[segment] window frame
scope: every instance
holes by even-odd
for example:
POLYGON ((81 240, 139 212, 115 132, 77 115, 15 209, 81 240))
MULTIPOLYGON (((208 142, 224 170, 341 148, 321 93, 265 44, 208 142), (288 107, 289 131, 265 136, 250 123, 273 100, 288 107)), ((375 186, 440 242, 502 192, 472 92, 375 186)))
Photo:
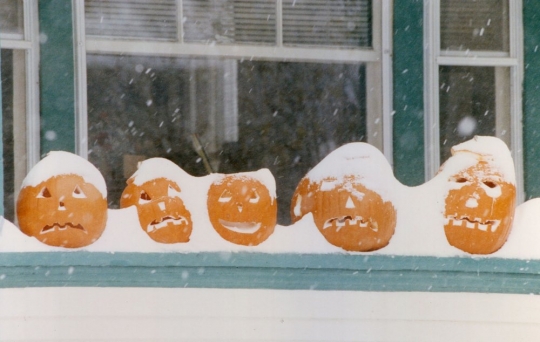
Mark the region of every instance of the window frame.
POLYGON ((441 164, 440 155, 439 114, 440 110, 439 101, 439 66, 472 66, 505 67, 510 68, 510 147, 516 171, 517 203, 522 203, 525 197, 524 193, 522 123, 523 112, 522 103, 522 86, 524 78, 523 33, 522 0, 508 1, 509 29, 509 52, 457 51, 442 51, 440 47, 440 4, 441 0, 424 0, 424 95, 424 129, 425 181, 430 180, 437 172, 441 164))
MULTIPOLYGON (((15 199, 21 183, 26 174, 40 159, 40 93, 39 82, 40 40, 39 30, 38 5, 36 1, 28 0, 23 0, 23 34, 0 34, 0 48, 4 49, 24 51, 25 57, 23 70, 17 70, 18 73, 24 72, 25 78, 24 92, 25 104, 25 146, 22 147, 26 154, 26 164, 24 170, 13 170, 16 174, 15 179, 15 199)), ((0 205, 2 214, 4 210, 2 201, 0 205)))

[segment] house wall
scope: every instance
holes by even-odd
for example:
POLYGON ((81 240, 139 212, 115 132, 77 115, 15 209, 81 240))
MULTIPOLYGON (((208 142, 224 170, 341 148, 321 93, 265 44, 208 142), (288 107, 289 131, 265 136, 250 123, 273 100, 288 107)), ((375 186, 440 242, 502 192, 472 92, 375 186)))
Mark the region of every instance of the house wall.
POLYGON ((236 290, 201 289, 50 288, 33 289, 0 289, 0 340, 5 341, 203 341, 489 341, 536 341, 540 336, 540 296, 516 295, 430 293, 398 293, 330 291, 236 290))

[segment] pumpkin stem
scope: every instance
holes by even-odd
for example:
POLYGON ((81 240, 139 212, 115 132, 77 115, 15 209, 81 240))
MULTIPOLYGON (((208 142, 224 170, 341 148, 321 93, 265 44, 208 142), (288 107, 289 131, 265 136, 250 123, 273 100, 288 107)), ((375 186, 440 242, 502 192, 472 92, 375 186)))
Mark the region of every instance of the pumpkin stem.
POLYGON ((204 166, 209 174, 214 173, 214 172, 209 162, 208 157, 205 151, 203 146, 200 141, 197 135, 198 134, 192 133, 192 138, 193 146, 197 154, 202 158, 204 166))

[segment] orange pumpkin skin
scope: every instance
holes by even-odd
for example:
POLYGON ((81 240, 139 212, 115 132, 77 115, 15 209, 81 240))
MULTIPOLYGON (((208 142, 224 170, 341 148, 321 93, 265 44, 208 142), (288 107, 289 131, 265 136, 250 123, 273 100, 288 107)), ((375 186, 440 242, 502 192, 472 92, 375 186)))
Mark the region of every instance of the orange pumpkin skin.
POLYGON ((445 222, 444 227, 446 238, 451 245, 466 252, 473 254, 490 254, 501 248, 506 241, 511 230, 515 207, 516 195, 516 189, 514 184, 504 181, 502 176, 491 168, 487 162, 481 161, 475 165, 468 168, 451 177, 449 181, 453 183, 453 187, 449 192, 445 200, 445 222), (488 196, 490 192, 500 193, 500 196, 488 196))
POLYGON ((291 202, 290 212, 292 223, 294 223, 301 219, 306 213, 312 212, 315 206, 314 191, 315 187, 314 183, 310 182, 307 177, 302 178, 294 192, 291 202))
POLYGON ((389 242, 394 233, 397 220, 397 213, 391 201, 384 201, 378 193, 367 188, 352 176, 348 176, 339 184, 335 184, 332 190, 322 191, 320 186, 325 182, 334 182, 334 179, 326 179, 318 183, 319 188, 315 195, 315 203, 313 214, 315 224, 327 241, 336 246, 348 251, 365 252, 377 250, 386 246, 389 242))
POLYGON ((274 231, 277 220, 277 201, 271 197, 269 190, 257 179, 244 175, 231 174, 233 175, 225 175, 223 179, 213 182, 209 189, 207 203, 210 221, 218 234, 227 241, 240 245, 255 246, 266 240, 274 231))
POLYGON ((136 205, 140 224, 142 228, 147 234, 151 238, 156 242, 169 244, 176 243, 184 243, 189 241, 192 230, 192 222, 190 212, 186 209, 182 200, 176 196, 171 196, 170 192, 180 193, 180 187, 174 182, 165 178, 157 178, 146 182, 141 185, 135 185, 133 179, 129 179, 127 185, 122 194, 120 204, 121 208, 125 208, 135 204, 136 205))
POLYGON ((36 238, 47 245, 70 248, 84 247, 93 243, 101 236, 105 228, 107 220, 107 201, 94 185, 85 182, 82 176, 74 174, 65 174, 52 177, 35 186, 27 186, 21 189, 17 203, 17 215, 20 228, 23 233, 36 238))

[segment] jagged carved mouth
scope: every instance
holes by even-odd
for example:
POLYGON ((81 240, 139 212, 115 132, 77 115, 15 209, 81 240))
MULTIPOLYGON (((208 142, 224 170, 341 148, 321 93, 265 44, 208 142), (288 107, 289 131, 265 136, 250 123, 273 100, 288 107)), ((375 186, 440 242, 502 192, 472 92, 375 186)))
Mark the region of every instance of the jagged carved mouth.
POLYGON ((353 216, 348 215, 339 217, 331 218, 326 221, 323 226, 323 230, 331 227, 335 227, 338 232, 342 228, 346 226, 370 229, 375 232, 378 232, 378 226, 377 222, 372 220, 371 218, 366 220, 361 216, 353 216))
POLYGON ((55 223, 51 225, 47 225, 41 230, 40 234, 45 234, 56 231, 64 231, 68 229, 68 228, 80 230, 87 234, 87 232, 81 224, 75 224, 68 222, 63 225, 59 224, 60 223, 55 223))
POLYGON ((233 222, 220 219, 219 218, 219 223, 224 227, 229 230, 239 233, 246 234, 250 234, 256 232, 261 227, 261 223, 249 222, 233 222))
POLYGON ((175 217, 170 216, 166 216, 159 219, 157 219, 151 222, 147 227, 147 232, 149 233, 154 232, 169 225, 177 226, 186 225, 188 224, 188 220, 184 217, 183 216, 175 217))
POLYGON ((498 228, 500 224, 501 220, 483 220, 479 218, 475 218, 473 219, 467 216, 460 216, 456 215, 450 215, 445 218, 445 224, 457 227, 461 227, 471 229, 477 229, 482 231, 486 231, 495 232, 498 228))

